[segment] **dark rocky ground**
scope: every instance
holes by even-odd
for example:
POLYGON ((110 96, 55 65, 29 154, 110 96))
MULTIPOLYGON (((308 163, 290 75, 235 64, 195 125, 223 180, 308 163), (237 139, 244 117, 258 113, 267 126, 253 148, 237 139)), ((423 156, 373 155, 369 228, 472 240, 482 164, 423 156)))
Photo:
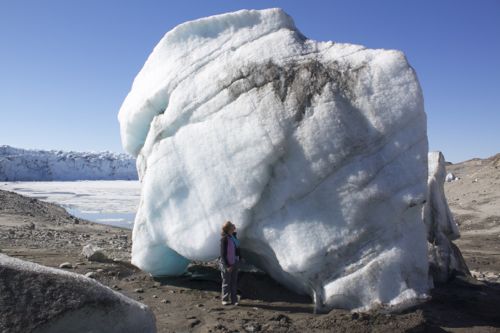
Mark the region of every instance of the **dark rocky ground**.
MULTIPOLYGON (((92 223, 70 216, 61 208, 55 205, 24 197, 10 192, 0 191, 0 251, 8 255, 52 267, 57 267, 67 261, 72 267, 64 269, 83 274, 91 273, 95 279, 111 288, 148 305, 154 311, 157 321, 158 332, 500 332, 500 284, 498 280, 499 266, 499 238, 487 232, 493 220, 473 214, 464 223, 464 211, 459 211, 458 220, 462 226, 468 226, 473 230, 483 230, 479 233, 463 233, 462 239, 458 243, 468 264, 478 279, 456 278, 448 284, 433 289, 430 301, 400 313, 386 313, 382 311, 373 311, 369 313, 352 313, 342 310, 334 310, 326 314, 314 314, 311 299, 295 294, 280 286, 263 273, 255 272, 241 272, 239 285, 242 295, 240 306, 222 307, 219 295, 220 277, 213 263, 194 263, 189 268, 189 274, 176 278, 153 279, 130 264, 131 231, 92 223), (110 260, 106 262, 90 262, 81 256, 82 246, 92 243, 104 249, 110 260)), ((487 216, 496 216, 499 208, 489 206, 487 216)), ((489 198, 500 196, 500 191, 496 192, 496 187, 492 186, 489 198)), ((447 183, 447 194, 452 196, 461 191, 455 188, 450 195, 447 183)), ((464 176, 470 171, 462 169, 464 176)), ((464 187, 470 187, 469 183, 463 183, 464 187)))

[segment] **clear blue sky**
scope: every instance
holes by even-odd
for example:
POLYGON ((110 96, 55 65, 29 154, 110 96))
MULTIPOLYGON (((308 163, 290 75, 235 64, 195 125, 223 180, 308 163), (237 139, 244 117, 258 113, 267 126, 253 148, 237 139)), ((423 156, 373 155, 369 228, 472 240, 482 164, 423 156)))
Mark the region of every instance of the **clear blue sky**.
POLYGON ((53 0, 0 0, 0 143, 24 148, 121 151, 117 113, 137 73, 156 44, 167 31, 184 21, 240 9, 281 7, 293 17, 298 27, 308 38, 361 44, 371 48, 399 49, 405 52, 411 64, 417 71, 424 93, 430 149, 443 151, 448 160, 457 162, 474 157, 486 157, 500 152, 500 0, 451 0, 405 1, 401 0, 331 1, 273 1, 201 0, 197 1, 53 0))

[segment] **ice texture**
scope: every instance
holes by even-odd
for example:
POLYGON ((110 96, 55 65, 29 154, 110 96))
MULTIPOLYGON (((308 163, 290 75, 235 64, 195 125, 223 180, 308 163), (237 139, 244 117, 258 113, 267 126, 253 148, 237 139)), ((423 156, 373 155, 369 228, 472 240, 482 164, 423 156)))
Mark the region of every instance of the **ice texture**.
POLYGON ((0 332, 58 332, 73 333, 84 332, 133 333, 137 332, 152 333, 156 332, 156 326, 154 314, 147 306, 110 289, 94 280, 78 274, 48 267, 0 254, 0 310, 0 332))
POLYGON ((427 229, 427 233, 429 256, 429 273, 431 278, 434 283, 443 283, 458 274, 463 275, 471 275, 459 249, 452 241, 458 239, 460 235, 458 227, 449 208, 444 189, 444 182, 447 177, 444 157, 442 153, 438 151, 428 152, 429 173, 428 178, 428 199, 424 209, 424 219, 427 229))
POLYGON ((314 41, 306 38, 297 30, 291 18, 280 9, 246 10, 204 18, 179 25, 165 35, 154 49, 136 78, 119 112, 122 142, 125 149, 136 157, 142 193, 133 233, 132 263, 154 274, 168 274, 181 271, 188 260, 209 260, 217 257, 220 228, 225 219, 237 224, 243 250, 247 259, 293 290, 312 295, 318 308, 368 309, 380 305, 396 306, 413 302, 428 291, 428 267, 426 233, 421 211, 427 195, 427 136, 422 94, 416 75, 401 51, 369 49, 359 45, 314 41))
POLYGON ((118 154, 110 152, 91 152, 55 151, 35 150, 14 148, 3 144, 0 148, 0 181, 48 181, 61 180, 65 181, 76 180, 133 180, 137 179, 137 173, 135 165, 135 159, 126 154, 118 154))

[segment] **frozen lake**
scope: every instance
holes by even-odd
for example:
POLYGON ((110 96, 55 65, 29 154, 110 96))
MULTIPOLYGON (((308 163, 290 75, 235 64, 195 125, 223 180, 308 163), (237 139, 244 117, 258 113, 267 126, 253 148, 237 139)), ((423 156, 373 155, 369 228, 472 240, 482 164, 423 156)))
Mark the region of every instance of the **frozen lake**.
POLYGON ((140 181, 50 181, 48 182, 0 182, 0 189, 15 192, 19 194, 57 204, 63 207, 70 213, 75 216, 98 223, 122 227, 132 229, 140 197, 140 181))

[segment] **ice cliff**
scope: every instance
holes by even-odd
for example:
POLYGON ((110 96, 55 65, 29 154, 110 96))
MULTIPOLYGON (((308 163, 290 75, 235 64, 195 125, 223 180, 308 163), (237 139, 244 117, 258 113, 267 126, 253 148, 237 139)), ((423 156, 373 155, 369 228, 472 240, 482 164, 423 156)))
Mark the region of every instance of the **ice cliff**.
POLYGON ((429 290, 426 230, 422 218, 422 208, 427 196, 427 150, 426 120, 421 90, 415 73, 401 52, 333 42, 319 42, 308 39, 297 30, 292 19, 280 9, 246 10, 201 19, 179 25, 165 35, 154 49, 136 78, 119 112, 123 147, 136 157, 143 192, 133 231, 132 263, 154 275, 180 274, 190 260, 209 260, 217 257, 220 227, 226 219, 237 224, 245 257, 291 289, 312 295, 320 308, 367 309, 382 305, 399 306, 414 302, 429 290))
POLYGON ((125 154, 119 154, 108 152, 94 153, 34 150, 20 149, 4 145, 0 147, 0 181, 44 181, 61 180, 65 181, 74 180, 132 180, 137 179, 137 173, 135 163, 135 159, 125 154))

